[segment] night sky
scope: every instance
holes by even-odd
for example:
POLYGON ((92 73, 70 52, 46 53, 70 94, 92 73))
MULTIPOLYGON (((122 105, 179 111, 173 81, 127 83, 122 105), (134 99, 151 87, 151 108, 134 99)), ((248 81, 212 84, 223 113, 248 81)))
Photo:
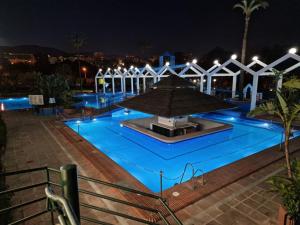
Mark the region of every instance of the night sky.
MULTIPOLYGON (((25 0, 0 0, 0 45, 19 45, 30 44, 54 47, 67 51, 71 51, 69 37, 75 33, 82 33, 88 38, 84 51, 102 51, 109 54, 139 53, 139 43, 145 41, 151 43, 153 53, 158 53, 165 50, 191 52, 195 54, 200 54, 219 46, 229 50, 236 51, 240 49, 244 22, 242 14, 238 9, 233 10, 232 6, 239 0, 147 0, 25 0)), ((300 44, 300 0, 269 0, 270 6, 267 10, 255 12, 250 25, 249 48, 259 48, 276 44, 292 46, 300 44)))

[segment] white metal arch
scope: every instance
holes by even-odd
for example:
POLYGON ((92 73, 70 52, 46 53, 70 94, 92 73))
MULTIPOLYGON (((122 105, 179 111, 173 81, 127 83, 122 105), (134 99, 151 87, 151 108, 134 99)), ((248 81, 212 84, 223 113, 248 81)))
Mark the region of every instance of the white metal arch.
MULTIPOLYGON (((232 98, 236 97, 236 90, 237 78, 243 70, 252 75, 253 79, 252 85, 253 87, 251 98, 251 109, 254 109, 256 106, 258 81, 260 76, 275 76, 273 71, 276 66, 290 59, 293 59, 298 62, 282 71, 284 75, 300 67, 300 56, 296 54, 296 50, 290 51, 287 54, 269 64, 267 64, 258 59, 258 57, 253 57, 252 62, 247 65, 244 65, 236 60, 236 56, 234 55, 228 60, 222 64, 217 61, 215 61, 213 66, 207 70, 204 69, 197 64, 196 60, 194 60, 190 63, 171 66, 167 63, 162 67, 158 68, 153 68, 147 64, 144 68, 139 68, 131 66, 128 70, 119 68, 112 70, 108 68, 103 75, 101 70, 98 71, 95 77, 95 91, 98 92, 97 80, 100 78, 112 80, 112 91, 115 95, 115 78, 121 78, 121 91, 126 94, 126 79, 131 79, 131 93, 134 94, 134 79, 136 79, 136 86, 137 94, 140 94, 140 88, 139 79, 143 77, 143 86, 144 92, 146 87, 145 80, 147 78, 153 78, 154 83, 158 81, 163 77, 170 76, 167 72, 185 78, 200 78, 200 91, 203 91, 205 82, 204 77, 207 76, 206 85, 206 93, 211 95, 211 82, 213 77, 219 77, 224 76, 233 78, 232 83, 232 98), (232 64, 234 65, 239 69, 237 71, 233 71, 227 67, 232 64), (252 68, 256 65, 258 65, 263 68, 256 71, 252 68), (177 73, 178 69, 181 71, 177 73)), ((282 79, 280 79, 277 84, 277 88, 282 87, 282 79)), ((105 84, 103 84, 103 92, 106 93, 105 84)))

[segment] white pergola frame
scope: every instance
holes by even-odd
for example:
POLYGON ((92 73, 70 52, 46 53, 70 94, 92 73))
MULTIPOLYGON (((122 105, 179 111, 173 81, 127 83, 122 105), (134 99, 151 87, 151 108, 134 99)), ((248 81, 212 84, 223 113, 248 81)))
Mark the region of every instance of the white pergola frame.
MULTIPOLYGON (((300 56, 296 54, 296 49, 291 49, 287 54, 269 64, 267 64, 259 60, 258 57, 253 57, 252 62, 247 65, 244 65, 236 60, 236 55, 233 56, 221 65, 216 59, 213 66, 207 70, 203 69, 200 65, 198 65, 196 59, 189 63, 171 66, 167 62, 164 66, 157 68, 153 68, 147 64, 144 68, 139 68, 131 66, 128 70, 119 68, 112 70, 109 67, 103 75, 101 68, 97 73, 95 77, 95 91, 98 92, 97 80, 101 78, 106 79, 112 79, 112 93, 115 94, 115 78, 121 78, 121 92, 125 94, 126 92, 126 78, 131 80, 131 93, 134 94, 134 77, 136 80, 136 91, 138 95, 140 92, 140 86, 139 79, 143 78, 143 90, 145 93, 146 87, 146 78, 153 78, 154 83, 160 81, 161 78, 169 76, 171 74, 177 75, 184 78, 200 78, 200 92, 204 91, 205 76, 207 77, 206 84, 206 93, 211 95, 212 83, 212 77, 232 77, 232 98, 236 97, 236 92, 237 78, 240 74, 242 70, 252 75, 253 79, 252 83, 251 104, 251 110, 256 107, 259 76, 274 76, 273 69, 278 65, 290 59, 293 59, 298 62, 282 71, 284 75, 300 67, 300 56), (227 67, 233 63, 239 70, 234 72, 227 67), (256 64, 263 68, 256 71, 252 69, 256 64), (188 71, 194 72, 192 74, 188 71)), ((280 79, 277 84, 277 89, 281 88, 282 84, 282 79, 280 79)), ((103 88, 103 93, 106 93, 106 86, 104 81, 103 88)))

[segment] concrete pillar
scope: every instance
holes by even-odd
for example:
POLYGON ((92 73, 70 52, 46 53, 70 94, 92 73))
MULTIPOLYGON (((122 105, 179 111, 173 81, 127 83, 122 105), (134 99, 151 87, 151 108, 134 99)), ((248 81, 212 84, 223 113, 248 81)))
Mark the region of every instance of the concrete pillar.
POLYGON ((122 93, 124 93, 124 89, 123 80, 121 76, 120 80, 121 92, 122 93))
POLYGON ((102 83, 103 87, 103 92, 105 95, 106 91, 106 87, 105 78, 103 78, 103 85, 102 83))
POLYGON ((260 76, 256 75, 253 75, 253 85, 251 97, 251 101, 250 110, 254 110, 256 107, 257 96, 258 84, 258 77, 260 76))
POLYGON ((236 94, 236 90, 237 80, 237 76, 235 75, 233 76, 232 85, 232 98, 235 98, 236 94))
POLYGON ((206 90, 207 94, 211 95, 211 83, 212 77, 211 76, 207 76, 207 92, 206 90))
POLYGON ((139 78, 137 75, 136 80, 137 91, 137 95, 138 95, 140 91, 139 78))
POLYGON ((134 94, 134 88, 133 77, 131 77, 131 93, 134 94))
POLYGON ((112 78, 112 86, 113 96, 115 93, 115 81, 113 76, 112 78))
POLYGON ((123 85, 124 83, 124 87, 123 90, 125 95, 126 93, 126 77, 123 77, 123 82, 124 80, 123 85))
POLYGON ((98 93, 98 86, 97 81, 98 81, 96 76, 95 78, 95 93, 98 93))
POLYGON ((204 78, 202 75, 200 78, 200 92, 203 92, 203 87, 204 89, 203 84, 204 78))
POLYGON ((143 80, 143 92, 147 91, 146 90, 146 77, 144 75, 143 80))

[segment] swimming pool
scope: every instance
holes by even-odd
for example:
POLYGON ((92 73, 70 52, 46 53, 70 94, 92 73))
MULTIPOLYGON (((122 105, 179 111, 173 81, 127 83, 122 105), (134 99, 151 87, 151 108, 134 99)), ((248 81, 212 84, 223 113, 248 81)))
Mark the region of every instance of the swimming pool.
MULTIPOLYGON (((96 94, 92 93, 90 94, 78 94, 74 96, 74 97, 79 99, 80 101, 79 102, 74 104, 75 107, 86 107, 99 108, 97 109, 108 107, 108 106, 124 100, 124 98, 132 95, 131 93, 127 93, 125 97, 122 93, 117 93, 114 95, 110 93, 104 94, 100 94, 102 93, 96 94)), ((31 108, 33 107, 29 104, 29 100, 28 97, 20 97, 18 98, 0 98, 0 104, 4 103, 4 110, 7 111, 11 110, 26 109, 31 108)))
MULTIPOLYGON (((112 117, 100 117, 93 120, 81 121, 69 121, 65 124, 77 133, 79 127, 79 134, 108 156, 151 190, 157 193, 160 189, 160 171, 164 172, 163 189, 167 189, 180 182, 180 175, 183 171, 186 163, 192 163, 195 168, 204 172, 208 172, 253 154, 280 143, 282 136, 282 128, 275 124, 271 124, 267 122, 231 116, 229 112, 225 114, 219 113, 198 114, 194 116, 229 123, 233 125, 233 129, 176 143, 172 144, 164 143, 142 134, 129 128, 119 126, 120 122, 124 120, 151 116, 142 112, 132 111, 128 114, 123 109, 112 113, 112 117)), ((192 171, 188 170, 182 181, 190 179, 192 171)), ((300 135, 297 131, 294 135, 300 135)))
POLYGON ((131 96, 132 96, 132 94, 127 92, 125 96, 123 93, 115 93, 114 95, 111 93, 102 94, 102 93, 97 94, 91 93, 92 94, 88 94, 84 93, 86 94, 80 94, 73 96, 76 98, 81 100, 83 100, 75 104, 75 107, 85 107, 96 108, 98 109, 107 107, 111 105, 119 102, 124 100, 126 97, 131 96))
POLYGON ((20 97, 18 98, 0 98, 0 104, 2 104, 4 105, 4 109, 5 111, 10 110, 25 109, 33 107, 29 104, 29 100, 28 97, 20 97))

